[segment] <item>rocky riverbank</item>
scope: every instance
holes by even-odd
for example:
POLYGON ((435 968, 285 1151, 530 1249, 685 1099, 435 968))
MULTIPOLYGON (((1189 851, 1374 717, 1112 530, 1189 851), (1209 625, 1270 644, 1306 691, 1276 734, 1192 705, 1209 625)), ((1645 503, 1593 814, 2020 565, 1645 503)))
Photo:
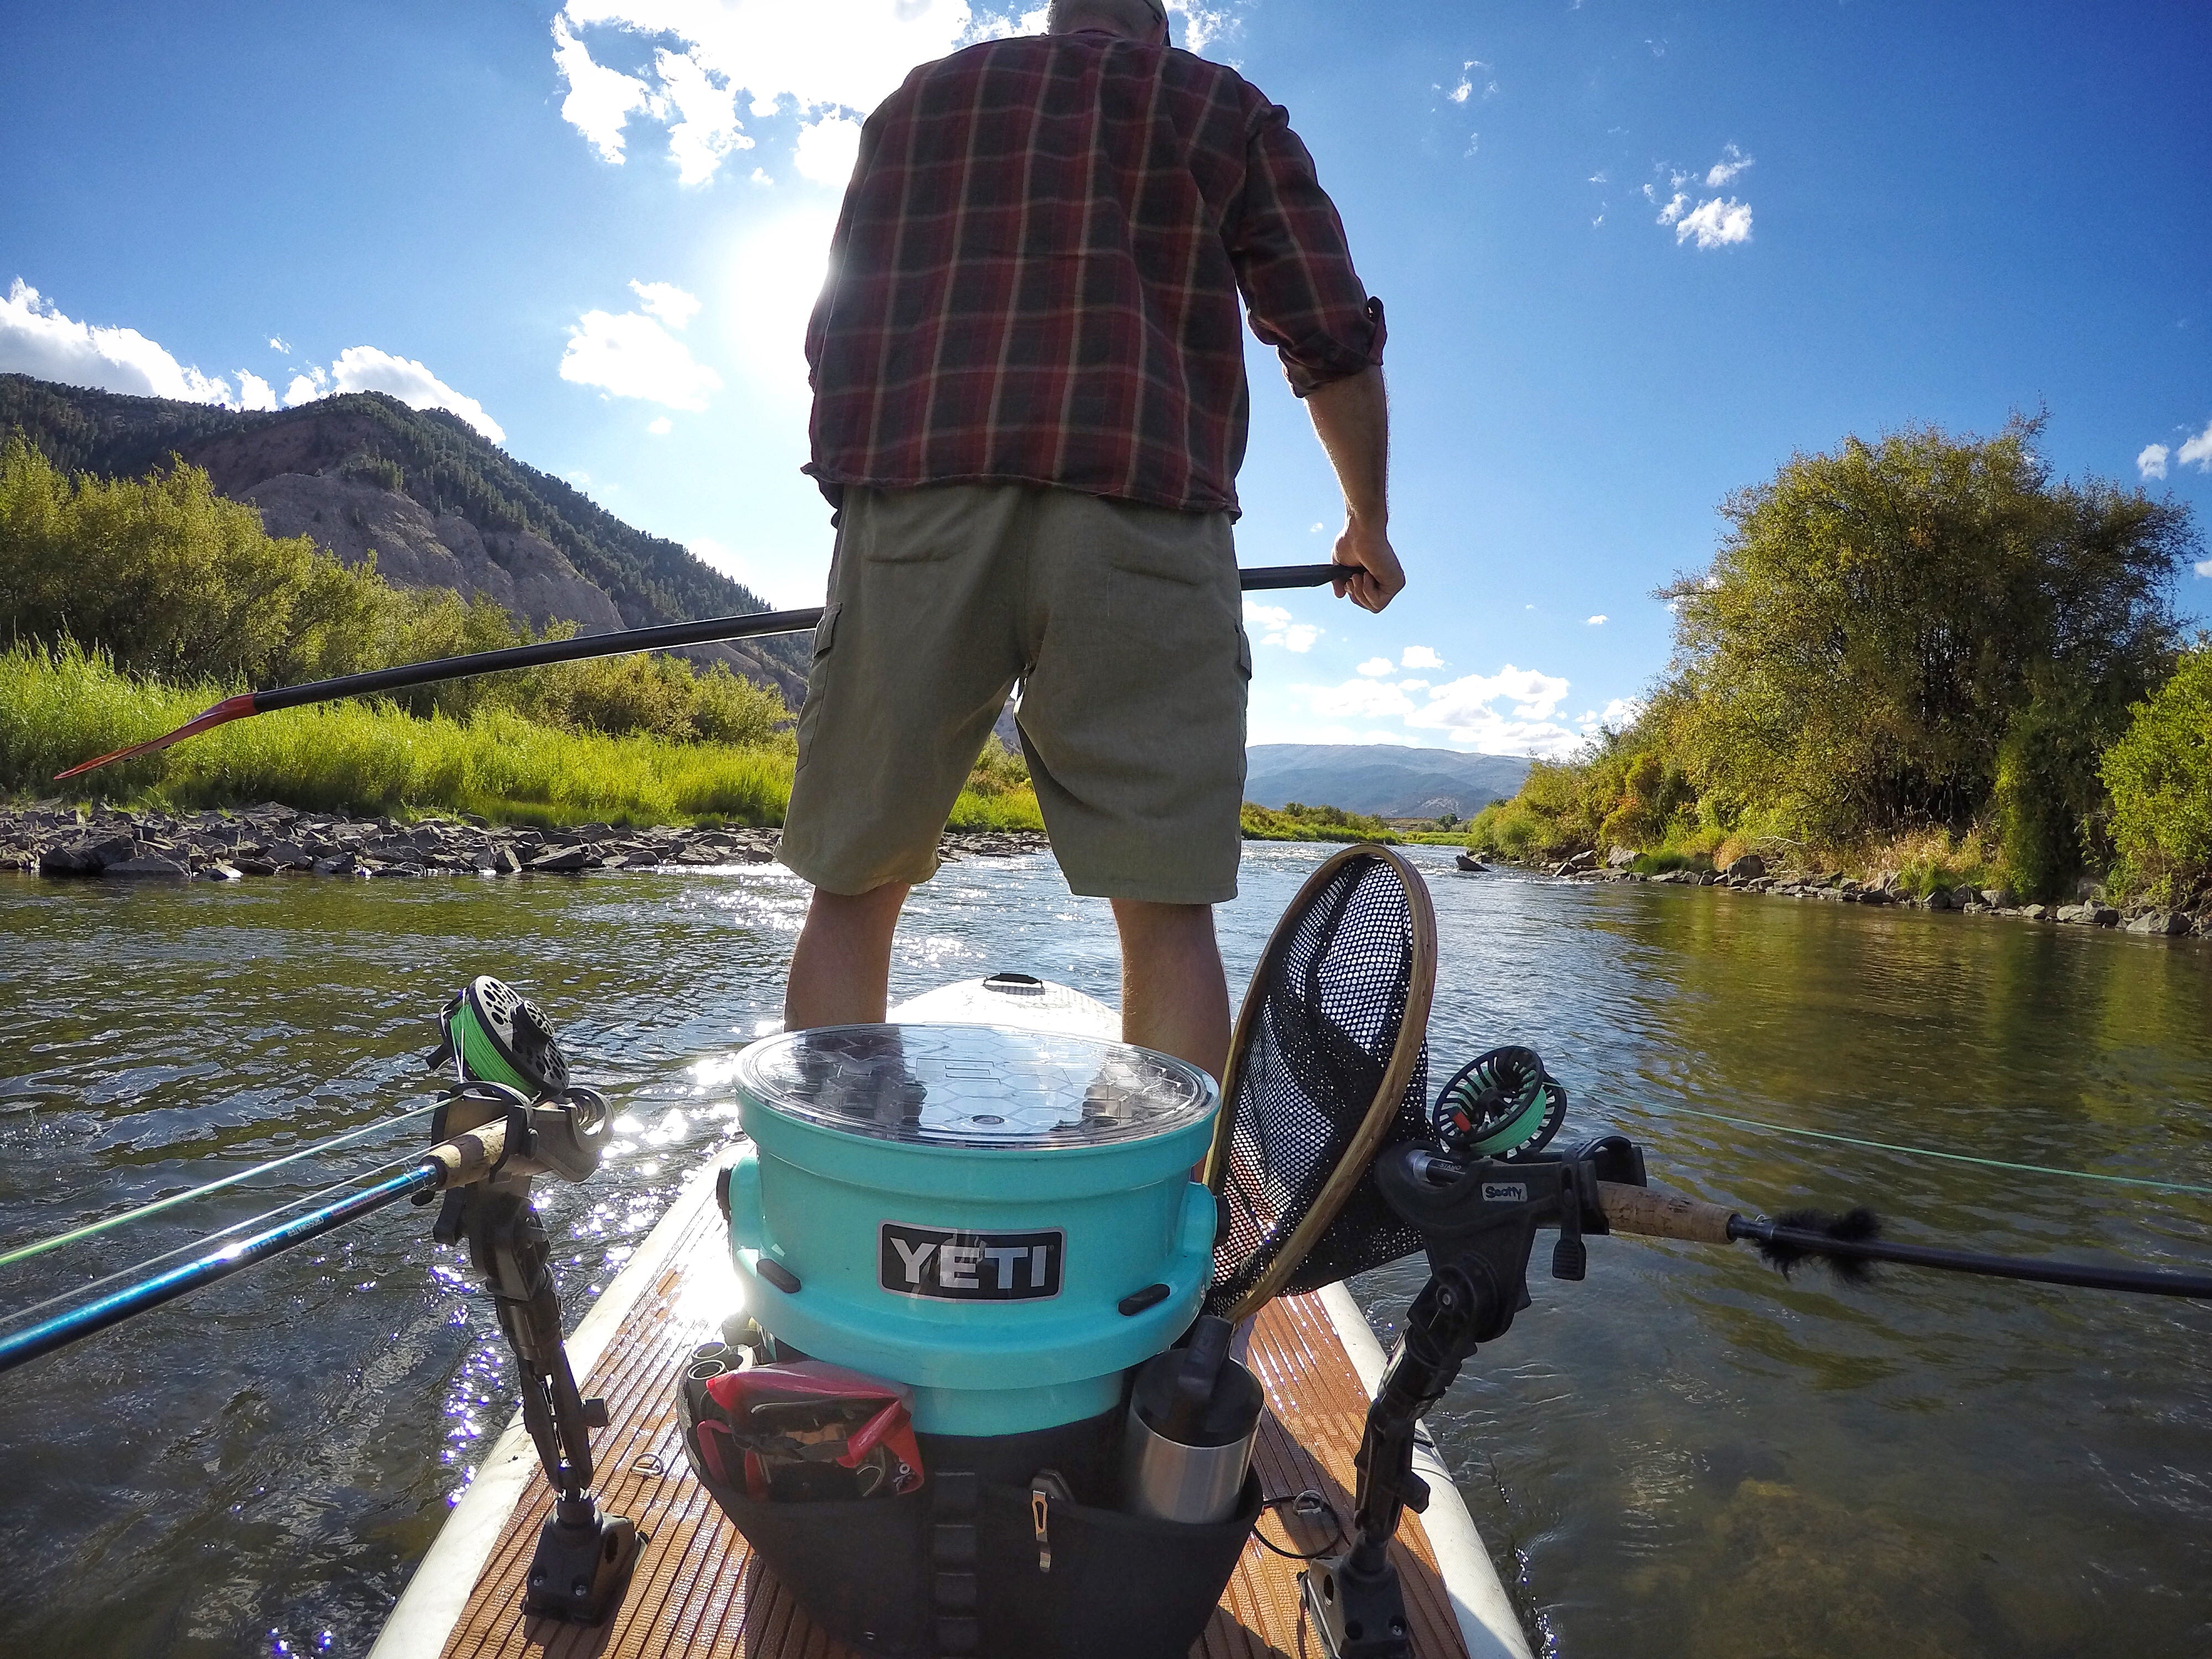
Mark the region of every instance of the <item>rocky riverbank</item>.
POLYGON ((1532 866, 1553 878, 1588 881, 1605 880, 1725 887, 1752 893, 1804 900, 1905 907, 1993 915, 2054 924, 2124 928, 2128 932, 2172 937, 2196 934, 2212 938, 2212 895, 2191 908, 2171 908, 2143 905, 2124 908, 2107 902, 2101 889, 2092 887, 2075 902, 2060 905, 2016 902, 2013 895, 2002 890, 1956 886, 1914 894, 1894 872, 1869 881, 1834 872, 1771 869, 1759 854, 1748 854, 1720 870, 1679 869, 1648 874, 1631 869, 1638 856, 1629 849, 1617 847, 1601 865, 1595 851, 1587 851, 1563 862, 1532 866))
MULTIPOLYGON (((0 809, 0 870, 53 878, 235 880, 284 876, 411 878, 450 875, 581 874, 593 871, 714 866, 772 862, 779 831, 773 828, 616 828, 601 823, 550 830, 490 823, 470 815, 426 818, 410 823, 306 811, 271 803, 243 809, 181 814, 37 803, 0 809)), ((947 833, 941 851, 946 860, 1045 850, 1048 842, 1040 833, 1012 831, 947 833)))

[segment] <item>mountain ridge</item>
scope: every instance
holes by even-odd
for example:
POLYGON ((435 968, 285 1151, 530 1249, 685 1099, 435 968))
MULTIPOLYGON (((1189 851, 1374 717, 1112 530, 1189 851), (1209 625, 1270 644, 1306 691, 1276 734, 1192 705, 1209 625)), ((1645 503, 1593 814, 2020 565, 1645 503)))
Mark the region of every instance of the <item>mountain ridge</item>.
POLYGON ((1384 744, 1266 744, 1248 748, 1245 797, 1259 805, 1279 809, 1292 800, 1388 817, 1437 817, 1449 812, 1468 819, 1492 800, 1515 795, 1531 765, 1529 758, 1384 744))
MULTIPOLYGON (((219 493, 256 505, 272 535, 307 534, 350 565, 375 552, 384 574, 398 586, 447 586, 489 598, 539 625, 564 619, 587 633, 770 609, 765 600, 673 542, 631 527, 563 481, 516 459, 446 410, 411 409, 382 392, 343 393, 277 411, 246 411, 76 387, 0 374, 0 432, 18 428, 58 467, 111 478, 140 477, 176 458, 205 470, 219 493)), ((774 637, 695 649, 779 689, 795 707, 809 660, 803 638, 774 637)))

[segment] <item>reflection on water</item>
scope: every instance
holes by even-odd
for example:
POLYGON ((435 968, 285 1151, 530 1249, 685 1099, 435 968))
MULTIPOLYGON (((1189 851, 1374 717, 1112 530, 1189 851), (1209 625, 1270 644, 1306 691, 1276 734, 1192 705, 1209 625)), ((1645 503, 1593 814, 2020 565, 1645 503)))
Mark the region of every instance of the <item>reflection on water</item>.
MULTIPOLYGON (((1565 1656, 2128 1655, 2212 1651, 2212 1395, 2201 1360, 2212 1315, 2191 1304, 1894 1272, 1869 1291, 1778 1279, 1739 1251, 1596 1240, 1584 1284, 1533 1283, 1534 1305, 1476 1359, 1433 1419, 1485 1534, 1552 1650, 1565 1656)), ((1568 1136, 1618 1127, 1645 1144, 1656 1179, 1752 1210, 1869 1201, 1903 1238, 2203 1265, 2212 1199, 1948 1164, 1679 1115, 1686 1108, 2011 1160, 2212 1185, 2212 955, 2204 945, 1677 890, 1458 876, 1429 851, 1443 964, 1431 1032, 1438 1074, 1507 1040, 1535 1046, 1573 1094, 1568 1136)), ((624 1108, 605 1168, 587 1187, 544 1194, 572 1325, 646 1233, 687 1170, 735 1132, 726 1054, 774 1017, 804 891, 770 866, 707 874, 477 884, 265 884, 145 891, 0 881, 0 1248, 237 1170, 418 1102, 436 1005, 477 972, 525 987, 559 1024, 578 1072, 624 1108)), ((54 1656, 361 1652, 472 1467, 512 1411, 507 1367, 489 1307, 416 1210, 385 1213, 0 1381, 11 1480, 1 1514, 0 1650, 54 1656)), ((915 896, 894 993, 1004 968, 1045 975, 1111 1001, 1117 972, 1106 907, 1069 896, 1046 860, 957 864, 915 896)), ((392 1156, 378 1140, 0 1273, 0 1306, 53 1294, 392 1156)), ((1325 848, 1254 848, 1223 934, 1240 984, 1276 915, 1325 848)), ((1401 1266, 1357 1287, 1385 1329, 1419 1279, 1401 1266)))

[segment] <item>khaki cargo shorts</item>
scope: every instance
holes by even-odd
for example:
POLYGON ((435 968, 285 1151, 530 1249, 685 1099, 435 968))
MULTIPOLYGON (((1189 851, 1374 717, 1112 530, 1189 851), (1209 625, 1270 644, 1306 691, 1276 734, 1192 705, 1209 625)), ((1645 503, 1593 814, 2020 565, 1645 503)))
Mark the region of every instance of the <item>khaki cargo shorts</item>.
POLYGON ((1031 484, 957 483, 899 490, 847 489, 824 616, 815 635, 809 689, 798 725, 799 762, 779 857, 813 885, 846 895, 931 878, 947 815, 1014 684, 1023 685, 1017 721, 1054 851, 1075 894, 1183 903, 1218 903, 1236 896, 1250 655, 1227 515, 1194 514, 1031 484))

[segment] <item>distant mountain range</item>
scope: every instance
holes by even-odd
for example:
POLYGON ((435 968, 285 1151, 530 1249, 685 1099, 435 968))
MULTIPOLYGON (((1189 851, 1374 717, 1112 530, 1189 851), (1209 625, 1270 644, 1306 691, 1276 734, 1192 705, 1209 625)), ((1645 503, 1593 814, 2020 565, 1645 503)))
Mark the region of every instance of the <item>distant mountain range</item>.
MULTIPOLYGON (((0 434, 18 428, 58 467, 110 477, 139 477, 176 457, 206 470, 218 492, 257 506, 271 535, 308 535, 350 566, 375 553, 379 572, 400 586, 441 586, 487 597, 538 626, 565 619, 586 633, 769 609, 762 598, 707 565, 679 544, 629 526, 562 481, 514 459, 453 414, 411 409, 383 393, 340 394, 281 411, 255 412, 62 386, 18 374, 0 374, 0 434)), ((808 645, 801 635, 694 648, 780 690, 794 708, 804 693, 808 645)))
POLYGON ((1261 805, 1278 809, 1292 801, 1389 817, 1437 817, 1449 811, 1468 818, 1490 802, 1516 794, 1531 764, 1526 757, 1463 753, 1451 750, 1389 745, 1270 744, 1249 747, 1245 797, 1261 805))

